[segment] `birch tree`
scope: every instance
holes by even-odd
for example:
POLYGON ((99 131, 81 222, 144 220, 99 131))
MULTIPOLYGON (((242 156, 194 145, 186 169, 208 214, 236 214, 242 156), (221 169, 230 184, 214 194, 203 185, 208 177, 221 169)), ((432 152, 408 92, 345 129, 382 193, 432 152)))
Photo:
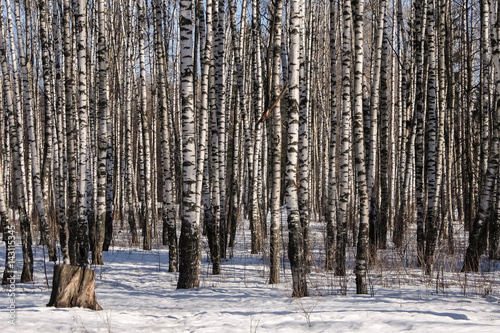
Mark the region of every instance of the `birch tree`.
MULTIPOLYGON (((261 214, 264 212, 260 212, 258 192, 259 181, 260 159, 262 144, 262 125, 257 121, 255 130, 252 157, 252 169, 248 171, 253 173, 250 178, 251 184, 249 187, 251 198, 250 208, 251 212, 252 244, 252 253, 258 253, 262 252, 263 244, 263 231, 261 225, 261 214)), ((252 0, 252 34, 254 51, 253 56, 253 72, 252 76, 253 80, 253 101, 252 108, 256 120, 262 113, 263 83, 262 75, 261 44, 260 1, 258 0, 252 0)))
MULTIPOLYGON (((270 228, 270 269, 269 284, 276 284, 280 282, 279 268, 280 264, 280 248, 281 244, 280 223, 281 171, 281 163, 282 133, 281 128, 282 124, 281 111, 279 98, 280 94, 280 81, 281 35, 281 16, 283 5, 282 0, 276 0, 274 8, 274 21, 273 32, 274 36, 272 78, 272 87, 273 97, 277 102, 269 112, 272 112, 272 177, 271 201, 270 206, 271 215, 270 228), (276 38, 280 43, 276 45, 276 38)), ((254 10, 256 1, 252 0, 252 10, 254 10)))
POLYGON ((99 265, 103 265, 102 253, 104 242, 105 233, 106 215, 107 162, 108 144, 107 124, 108 92, 108 80, 107 82, 108 63, 106 33, 106 6, 104 0, 99 0, 97 4, 98 24, 98 47, 97 51, 99 92, 98 96, 99 100, 98 105, 98 168, 97 191, 97 209, 95 241, 94 250, 92 254, 92 264, 99 265))
POLYGON ((78 223, 76 261, 79 266, 87 266, 89 248, 87 210, 86 192, 88 179, 87 167, 88 163, 88 106, 87 77, 86 59, 87 55, 87 26, 86 22, 87 8, 87 2, 84 0, 78 0, 74 14, 75 18, 77 57, 78 89, 77 93, 78 107, 79 149, 79 156, 78 160, 80 177, 78 181, 77 193, 78 199, 78 223))
POLYGON ((155 47, 158 70, 159 108, 161 127, 162 174, 163 178, 163 244, 169 246, 169 272, 176 272, 178 264, 176 221, 173 193, 172 179, 170 142, 168 124, 168 118, 166 82, 165 78, 166 62, 164 51, 164 46, 162 42, 162 1, 156 0, 155 47))
MULTIPOLYGON (((286 184, 285 188, 288 214, 288 225, 289 233, 288 256, 291 264, 293 284, 293 297, 303 297, 308 295, 306 277, 307 271, 303 229, 300 219, 298 196, 297 191, 298 187, 296 182, 298 174, 297 169, 298 160, 299 112, 300 97, 299 84, 299 75, 300 65, 299 61, 300 43, 300 27, 304 18, 302 1, 298 0, 292 0, 290 12, 290 46, 289 63, 290 107, 288 112, 287 129, 287 143, 286 184)), ((281 42, 274 47, 281 49, 281 42)))
MULTIPOLYGON (((371 113, 369 121, 370 127, 370 136, 368 140, 369 144, 366 148, 367 153, 368 191, 368 195, 370 202, 370 221, 371 235, 376 235, 377 223, 377 219, 378 191, 375 187, 375 178, 377 161, 378 143, 378 118, 380 107, 381 73, 381 66, 386 65, 382 63, 382 52, 384 36, 384 29, 387 1, 381 0, 379 3, 379 12, 376 30, 376 39, 374 47, 375 49, 373 75, 370 100, 371 113)), ((376 237, 372 236, 370 240, 373 247, 378 246, 376 237)))
MULTIPOLYGON (((479 259, 485 246, 481 242, 481 235, 484 231, 487 219, 491 206, 491 198, 493 194, 494 185, 498 169, 500 155, 499 150, 499 143, 500 139, 498 131, 500 124, 500 100, 497 100, 493 115, 493 126, 494 130, 491 140, 491 145, 489 151, 487 172, 483 177, 480 195, 479 208, 474 221, 473 227, 469 236, 469 244, 467 248, 462 269, 463 272, 478 272, 480 267, 479 259)), ((498 94, 500 90, 500 51, 499 46, 500 14, 500 7, 498 7, 497 20, 493 32, 491 41, 492 53, 492 58, 494 67, 495 79, 495 90, 498 94)))
POLYGON ((351 21, 352 17, 351 6, 351 1, 348 0, 343 3, 342 8, 343 31, 342 34, 342 102, 341 125, 341 139, 339 165, 339 202, 337 212, 337 239, 335 262, 335 275, 340 276, 344 276, 346 272, 345 264, 346 260, 347 232, 348 207, 350 194, 349 181, 349 158, 351 146, 351 135, 350 131, 351 125, 351 52, 351 21))
POLYGON ((362 93, 363 53, 363 1, 357 0, 353 0, 353 19, 355 38, 355 51, 354 82, 354 120, 353 125, 354 135, 356 170, 357 176, 356 180, 359 199, 359 224, 357 245, 355 275, 356 273, 356 288, 357 294, 368 294, 367 278, 368 260, 369 222, 369 202, 367 192, 367 188, 363 126, 362 93))
MULTIPOLYGON (((10 224, 7 210, 6 199, 4 190, 4 186, 3 177, 0 177, 0 222, 2 227, 3 233, 3 240, 5 244, 6 249, 9 249, 9 244, 11 249, 13 244, 15 244, 15 235, 12 234, 15 232, 9 233, 9 230, 13 230, 14 226, 10 224)), ((10 280, 13 271, 12 262, 15 262, 15 251, 13 252, 6 250, 5 257, 5 266, 4 271, 2 277, 2 285, 10 284, 13 280, 10 280)), ((3 171, 3 162, 1 157, 0 160, 0 167, 3 171)))
POLYGON ((336 44, 336 19, 335 0, 330 0, 330 30, 329 34, 330 40, 330 131, 329 154, 329 168, 330 166, 328 185, 328 201, 327 232, 325 248, 326 258, 325 266, 327 270, 333 270, 334 265, 335 241, 335 230, 337 194, 337 127, 337 101, 336 94, 337 84, 336 67, 337 63, 336 44))
POLYGON ((416 73, 415 84, 415 102, 416 124, 415 159, 415 190, 417 210, 417 253, 419 261, 423 261, 425 236, 424 231, 424 203, 423 194, 424 188, 423 169, 424 161, 423 156, 424 134, 424 94, 423 71, 422 50, 423 20, 422 18, 426 0, 417 0, 414 2, 415 18, 415 35, 414 40, 415 50, 414 54, 415 58, 416 73))
MULTIPOLYGON (((29 282, 33 280, 33 263, 32 240, 31 227, 26 205, 25 178, 24 171, 22 167, 21 160, 24 155, 24 149, 22 141, 23 133, 18 119, 15 118, 15 113, 20 114, 20 110, 15 112, 14 102, 10 71, 8 66, 7 47, 4 36, 3 19, 0 23, 0 62, 4 79, 3 80, 3 90, 5 95, 4 99, 6 116, 8 117, 8 129, 13 161, 13 169, 16 185, 17 208, 19 215, 21 234, 21 238, 23 257, 23 267, 21 275, 21 283, 29 282)), ((2 13, 4 9, 0 7, 2 13)))
POLYGON ((193 288, 199 286, 199 279, 201 262, 200 245, 200 237, 199 222, 196 218, 196 165, 195 142, 194 107, 193 92, 193 23, 192 14, 193 4, 193 0, 182 0, 180 3, 180 40, 181 58, 180 65, 181 73, 182 130, 183 180, 182 201, 183 209, 180 241, 179 272, 178 289, 184 289, 193 288))
POLYGON ((140 74, 139 78, 140 92, 140 115, 142 135, 141 137, 143 149, 142 154, 143 171, 144 175, 143 199, 141 217, 141 222, 143 229, 143 250, 151 250, 151 222, 153 218, 152 206, 151 169, 151 154, 150 141, 149 118, 147 110, 146 66, 145 55, 145 27, 146 21, 145 4, 144 0, 140 0, 137 4, 138 12, 139 40, 139 64, 140 74))

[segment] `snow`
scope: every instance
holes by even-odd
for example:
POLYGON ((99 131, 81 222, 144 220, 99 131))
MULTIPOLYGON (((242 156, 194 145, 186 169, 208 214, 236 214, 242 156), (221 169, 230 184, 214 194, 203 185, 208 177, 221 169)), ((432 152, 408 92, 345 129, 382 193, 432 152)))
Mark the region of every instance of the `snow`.
MULTIPOLYGON (((370 272, 371 295, 356 296, 354 277, 352 273, 354 249, 349 248, 348 277, 337 277, 321 269, 321 225, 317 224, 312 245, 316 261, 309 276, 308 286, 311 297, 291 299, 291 275, 284 256, 285 267, 281 269, 281 284, 268 285, 268 258, 266 254, 251 255, 248 226, 240 227, 237 246, 232 257, 223 262, 221 276, 211 276, 211 264, 207 262, 207 247, 204 241, 201 281, 200 288, 188 290, 176 290, 178 273, 168 273, 168 252, 162 245, 149 252, 123 246, 128 236, 126 230, 116 235, 122 238, 121 246, 114 245, 109 252, 104 253, 104 265, 95 267, 97 300, 104 310, 97 312, 79 308, 59 309, 46 307, 50 297, 53 263, 45 263, 41 246, 34 246, 35 266, 35 282, 16 285, 16 326, 10 326, 8 322, 8 304, 7 289, 2 290, 0 300, 0 332, 215 332, 397 332, 410 330, 417 332, 498 332, 500 327, 500 265, 493 263, 481 273, 464 275, 455 268, 461 264, 448 258, 442 261, 440 276, 425 277, 418 268, 404 268, 395 250, 387 250, 378 266, 370 272)), ((21 269, 21 250, 17 247, 17 268, 18 276, 21 269)), ((0 266, 4 266, 5 246, 0 248, 0 266)))

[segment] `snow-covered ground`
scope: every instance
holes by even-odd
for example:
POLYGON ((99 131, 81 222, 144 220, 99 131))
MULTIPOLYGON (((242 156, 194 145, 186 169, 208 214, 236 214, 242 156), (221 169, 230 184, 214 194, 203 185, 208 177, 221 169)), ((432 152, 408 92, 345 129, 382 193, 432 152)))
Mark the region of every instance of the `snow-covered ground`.
MULTIPOLYGON (((425 277, 418 268, 409 268, 407 255, 391 250, 382 253, 380 262, 370 273, 371 295, 357 296, 352 272, 354 248, 349 249, 349 276, 341 279, 321 269, 321 225, 316 225, 316 235, 312 243, 315 259, 309 279, 310 298, 291 299, 291 275, 286 263, 281 272, 282 284, 268 285, 268 264, 266 255, 250 255, 250 236, 247 227, 239 229, 238 245, 232 257, 223 263, 221 276, 211 276, 211 265, 207 261, 206 243, 204 249, 200 287, 192 290, 176 290, 177 274, 168 273, 168 252, 161 246, 149 252, 123 246, 127 237, 126 231, 121 232, 122 246, 113 246, 111 251, 104 254, 105 265, 91 268, 96 270, 96 297, 104 310, 96 312, 80 308, 58 309, 45 307, 50 298, 53 264, 44 262, 42 247, 35 246, 35 283, 16 284, 16 326, 10 326, 8 322, 9 299, 5 288, 0 299, 0 332, 208 332, 396 332, 409 330, 417 332, 500 332, 500 266, 497 262, 484 269, 488 272, 466 275, 458 272, 460 262, 445 256, 431 277, 425 277)), ((6 246, 0 245, 0 264, 3 269, 6 246)), ((21 253, 18 247, 17 258, 18 276, 21 268, 21 253)))

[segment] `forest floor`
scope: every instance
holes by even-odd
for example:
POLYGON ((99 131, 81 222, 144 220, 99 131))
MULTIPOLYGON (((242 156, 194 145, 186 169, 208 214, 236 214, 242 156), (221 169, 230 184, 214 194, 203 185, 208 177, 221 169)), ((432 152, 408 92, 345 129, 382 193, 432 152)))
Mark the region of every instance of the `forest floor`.
MULTIPOLYGON (((313 263, 308 283, 310 296, 302 299, 291 299, 291 277, 286 254, 282 254, 281 283, 273 286, 267 283, 269 272, 267 254, 251 255, 249 225, 241 226, 238 231, 237 245, 231 257, 223 262, 221 275, 211 275, 211 265, 207 260, 207 245, 204 240, 201 280, 200 288, 188 290, 176 290, 178 273, 168 273, 168 251, 160 245, 150 252, 127 246, 129 234, 117 223, 115 242, 109 252, 104 253, 104 266, 91 266, 96 272, 96 297, 103 310, 97 312, 80 308, 59 309, 46 307, 51 294, 53 263, 47 263, 41 246, 34 246, 35 268, 35 282, 16 285, 16 326, 9 326, 7 289, 1 290, 0 305, 0 332, 204 332, 228 333, 240 332, 396 332, 409 330, 417 332, 498 332, 500 325, 500 263, 483 260, 481 273, 469 274, 460 273, 464 242, 457 244, 457 255, 451 256, 439 250, 433 276, 424 276, 420 268, 414 268, 415 257, 412 253, 390 249, 379 252, 379 262, 370 271, 370 295, 356 296, 353 269, 355 248, 348 248, 348 276, 336 277, 322 268, 322 247, 324 226, 319 222, 312 225, 312 237, 313 263)), ((18 246, 16 267, 18 275, 22 267, 20 246, 18 246)), ((4 267, 5 247, 2 243, 0 250, 0 267, 4 267)), ((283 235, 286 243, 286 224, 283 220, 283 235)))

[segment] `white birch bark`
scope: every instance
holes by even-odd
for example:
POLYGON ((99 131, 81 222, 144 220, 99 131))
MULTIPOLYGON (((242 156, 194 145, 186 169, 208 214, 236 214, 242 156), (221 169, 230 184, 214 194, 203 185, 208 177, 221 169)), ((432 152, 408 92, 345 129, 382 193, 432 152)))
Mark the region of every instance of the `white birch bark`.
POLYGON ((351 24, 352 17, 350 0, 346 0, 342 6, 343 33, 342 34, 342 103, 341 126, 341 137, 339 167, 339 203, 337 211, 337 241, 335 257, 335 275, 343 277, 346 273, 346 257, 347 235, 348 206, 350 198, 349 170, 351 143, 351 49, 351 24))
POLYGON ((368 288, 367 273, 368 267, 369 218, 369 202, 367 190, 367 186, 365 156, 365 150, 363 134, 362 86, 363 60, 363 0, 353 0, 353 17, 355 45, 354 87, 353 91, 354 97, 354 119, 353 126, 355 146, 356 179, 356 183, 359 199, 359 223, 356 258, 356 266, 354 271, 356 275, 356 290, 357 294, 368 294, 368 288))
MULTIPOLYGON (((500 137, 498 129, 500 125, 500 105, 497 100, 496 106, 493 112, 493 128, 495 129, 492 134, 488 159, 488 166, 486 174, 483 176, 481 189, 480 193, 479 208, 476 214, 473 226, 469 236, 469 243, 466 252, 462 269, 463 272, 478 272, 480 268, 480 257, 484 248, 481 237, 490 211, 495 180, 498 175, 498 170, 500 157, 499 150, 499 145, 500 137)), ((494 73, 495 91, 497 95, 500 90, 500 51, 499 47, 500 25, 500 6, 497 6, 497 19, 493 30, 491 42, 492 50, 492 60, 494 68, 494 73)))
POLYGON ((243 46, 245 38, 246 18, 248 0, 243 0, 242 7, 240 29, 239 35, 236 26, 236 13, 237 1, 231 1, 230 7, 232 39, 233 43, 235 62, 235 71, 234 75, 235 81, 236 97, 233 127, 234 127, 233 146, 233 167, 231 180, 230 207, 228 214, 228 231, 230 235, 229 246, 234 248, 236 233, 237 223, 239 215, 239 207, 240 186, 241 182, 239 180, 242 170, 240 170, 240 119, 245 112, 244 70, 245 66, 245 59, 242 55, 243 46))
MULTIPOLYGON (((300 28, 304 19, 302 0, 292 0, 290 14, 290 43, 289 66, 290 107, 288 112, 287 131, 287 147, 286 180, 285 185, 288 216, 289 241, 288 248, 288 255, 290 262, 292 271, 293 289, 292 297, 303 297, 308 295, 306 277, 307 269, 304 242, 303 226, 300 220, 297 179, 298 174, 297 167, 298 163, 299 137, 300 74, 300 64, 299 60, 300 46, 300 28)), ((281 46, 281 42, 274 46, 280 50, 281 46)))
MULTIPOLYGON (((9 135, 12 154, 13 170, 15 178, 17 193, 16 193, 18 205, 17 209, 19 214, 23 257, 23 267, 21 275, 21 283, 29 282, 33 280, 33 263, 32 240, 30 220, 27 214, 26 199, 25 177, 21 162, 24 152, 22 143, 23 133, 21 124, 15 117, 14 113, 21 114, 21 111, 15 109, 12 84, 7 55, 6 44, 4 36, 3 19, 0 22, 0 63, 3 74, 3 90, 5 95, 4 99, 5 111, 8 118, 9 135)), ((0 12, 3 12, 3 8, 0 4, 0 12)))
MULTIPOLYGON (((263 239, 260 214, 258 192, 260 162, 260 158, 262 142, 262 124, 256 123, 253 146, 252 157, 252 169, 249 170, 252 174, 250 178, 251 183, 250 190, 250 223, 252 231, 251 248, 252 254, 261 253, 263 246, 263 239)), ((252 105, 251 109, 253 110, 256 120, 262 113, 263 84, 262 75, 261 52, 261 41, 260 36, 261 32, 260 17, 260 11, 255 9, 260 7, 260 0, 252 0, 252 32, 254 49, 253 58, 253 71, 252 75, 253 87, 252 91, 253 97, 252 105)))
MULTIPOLYGON (((270 210, 271 211, 270 232, 270 269, 269 284, 275 284, 280 282, 279 268, 280 264, 280 247, 282 242, 280 232, 280 222, 281 174, 282 132, 281 104, 279 101, 273 110, 270 110, 272 119, 272 161, 272 172, 271 176, 272 182, 270 210)), ((273 96, 276 101, 281 92, 280 83, 280 64, 281 50, 278 54, 278 46, 281 48, 281 44, 274 45, 272 79, 272 86, 273 96)), ((281 16, 275 15, 276 18, 280 17, 279 24, 275 23, 273 31, 281 31, 281 16)), ((276 1, 276 10, 282 9, 283 4, 281 0, 276 1)), ((252 1, 253 9, 256 1, 252 1)))
POLYGON ((94 250, 92 254, 92 264, 99 265, 103 264, 102 252, 104 243, 106 218, 106 205, 107 165, 107 159, 108 141, 109 143, 107 124, 108 102, 108 53, 106 37, 106 6, 104 0, 99 0, 97 4, 98 26, 97 54, 98 68, 98 127, 98 148, 97 189, 97 215, 95 221, 95 239, 94 250))
POLYGON ((330 127, 329 158, 328 201, 328 207, 325 250, 326 250, 325 268, 332 271, 334 267, 335 241, 335 230, 337 199, 337 126, 337 97, 336 95, 337 85, 336 66, 337 68, 336 39, 336 15, 335 0, 330 0, 330 89, 330 127))
MULTIPOLYGON (((162 161, 163 183, 163 244, 169 246, 169 272, 176 272, 178 268, 178 263, 177 240, 175 211, 172 183, 171 159, 170 142, 168 126, 167 96, 165 74, 165 61, 166 62, 162 40, 162 1, 156 0, 156 22, 155 33, 157 46, 155 45, 157 54, 158 68, 158 87, 160 95, 159 98, 159 108, 161 123, 161 139, 162 161)), ((200 146, 202 140, 200 137, 200 146)))
MULTIPOLYGON (((299 170, 298 199, 299 211, 304 243, 304 254, 307 265, 311 264, 311 252, 309 236, 310 211, 311 207, 310 198, 310 167, 311 163, 309 137, 309 127, 311 123, 309 115, 310 109, 309 95, 311 94, 311 75, 314 74, 310 71, 312 59, 303 55, 299 55, 299 63, 301 57, 307 58, 306 64, 301 64, 301 70, 307 70, 306 76, 307 80, 300 78, 299 89, 304 91, 300 93, 299 111, 298 152, 298 166, 299 170)), ((299 39, 301 34, 305 34, 304 28, 305 22, 305 4, 303 0, 299 0, 299 5, 298 10, 302 12, 296 19, 299 20, 299 39)), ((312 45, 309 45, 309 50, 303 50, 308 52, 312 49, 312 45)), ((300 46, 303 43, 299 43, 299 53, 300 51, 300 46)), ((292 32, 295 28, 291 27, 292 32)), ((313 13, 309 10, 310 15, 313 13)), ((293 38, 291 33, 290 38, 293 38)))
POLYGON ((376 33, 375 50, 373 74, 373 79, 371 88, 370 105, 371 109, 370 120, 370 133, 369 144, 366 148, 367 151, 368 193, 370 204, 370 234, 373 235, 370 240, 372 246, 377 247, 377 241, 376 237, 378 226, 377 216, 378 196, 378 191, 375 187, 375 178, 377 161, 378 143, 378 121, 380 106, 381 73, 382 59, 382 50, 384 35, 384 31, 385 17, 387 9, 387 0, 381 0, 379 4, 379 12, 376 33))
POLYGON ((67 138, 66 153, 67 157, 68 181, 67 185, 68 211, 68 228, 69 232, 68 239, 68 249, 70 264, 77 265, 77 249, 78 227, 78 207, 77 184, 78 177, 77 168, 77 152, 78 148, 77 135, 77 110, 74 101, 74 62, 76 58, 73 53, 73 47, 72 32, 70 26, 71 10, 70 0, 64 0, 64 26, 63 35, 64 40, 63 44, 65 87, 65 103, 67 138))
MULTIPOLYGON (((15 241, 14 225, 10 223, 7 210, 6 199, 4 190, 5 186, 3 181, 3 177, 0 177, 0 221, 2 228, 3 232, 3 236, 2 238, 5 243, 6 249, 10 247, 11 249, 15 241)), ((15 262, 15 251, 10 253, 6 250, 5 253, 5 266, 4 271, 2 277, 2 285, 11 284, 12 280, 10 280, 14 271, 13 262, 15 262)), ((0 170, 3 170, 3 156, 0 156, 0 170)), ((1 99, 0 102, 4 102, 1 99)))
POLYGON ((79 177, 77 190, 78 200, 78 223, 76 260, 78 265, 86 266, 88 261, 89 244, 88 239, 88 231, 87 208, 86 193, 89 180, 87 179, 88 175, 88 144, 89 140, 88 129, 88 109, 87 74, 87 25, 86 21, 87 9, 87 2, 84 0, 77 0, 76 7, 74 12, 76 33, 77 55, 78 89, 77 96, 78 104, 78 119, 79 151, 78 161, 80 178, 79 177))
POLYGON ((140 71, 139 82, 140 98, 139 102, 140 106, 140 114, 142 135, 140 140, 142 140, 143 150, 144 185, 143 192, 144 198, 142 209, 141 218, 143 226, 143 250, 151 250, 151 224, 153 218, 152 205, 151 163, 151 152, 150 139, 149 118, 147 108, 146 68, 145 51, 146 51, 145 40, 146 29, 145 4, 144 0, 139 0, 138 5, 139 43, 139 65, 140 71))
POLYGON ((192 14, 193 4, 193 0, 180 0, 180 40, 181 62, 180 60, 182 119, 182 152, 183 158, 182 169, 183 175, 182 204, 183 208, 180 247, 179 277, 177 288, 182 289, 193 288, 199 286, 199 279, 201 262, 200 245, 200 236, 199 223, 196 212, 196 200, 197 196, 196 189, 196 161, 193 86, 193 32, 194 28, 192 14))

